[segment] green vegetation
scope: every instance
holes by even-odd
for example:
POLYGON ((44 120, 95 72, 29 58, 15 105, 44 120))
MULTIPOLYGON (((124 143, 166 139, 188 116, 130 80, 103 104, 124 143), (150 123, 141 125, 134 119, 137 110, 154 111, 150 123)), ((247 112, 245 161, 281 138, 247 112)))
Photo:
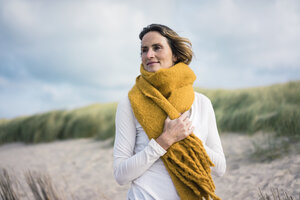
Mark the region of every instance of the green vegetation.
MULTIPOLYGON (((269 132, 275 133, 280 136, 287 136, 291 138, 299 138, 300 134, 300 81, 263 87, 233 90, 209 90, 196 88, 196 90, 204 94, 210 98, 213 104, 216 115, 218 127, 221 132, 225 132, 254 133, 258 131, 269 132)), ((0 120, 0 143, 20 141, 31 143, 46 142, 61 139, 85 137, 94 137, 100 139, 106 139, 114 136, 115 129, 114 124, 115 114, 117 103, 110 104, 96 104, 81 108, 69 111, 65 110, 59 110, 25 117, 21 117, 9 120, 4 119, 0 120)))
POLYGON ((115 128, 114 124, 116 108, 116 103, 110 104, 96 104, 81 108, 69 111, 63 110, 53 111, 26 117, 21 117, 10 120, 0 120, 0 143, 5 143, 10 142, 21 141, 29 143, 47 142, 59 139, 75 138, 86 137, 94 137, 98 139, 105 139, 114 135, 115 128))
POLYGON ((291 147, 296 145, 300 140, 300 81, 296 82, 291 82, 284 84, 278 84, 270 86, 235 90, 217 90, 195 89, 210 98, 214 107, 218 127, 221 132, 235 132, 247 134, 252 134, 258 132, 263 132, 268 136, 262 141, 253 142, 254 151, 251 153, 250 157, 252 161, 263 162, 268 162, 286 155, 291 149, 291 147))
POLYGON ((294 136, 299 137, 300 133, 300 81, 296 82, 291 82, 284 84, 278 84, 270 86, 235 90, 217 90, 195 89, 204 94, 210 98, 214 107, 218 126, 221 132, 231 131, 231 132, 254 133, 258 131, 269 132, 273 132, 280 136, 294 136))

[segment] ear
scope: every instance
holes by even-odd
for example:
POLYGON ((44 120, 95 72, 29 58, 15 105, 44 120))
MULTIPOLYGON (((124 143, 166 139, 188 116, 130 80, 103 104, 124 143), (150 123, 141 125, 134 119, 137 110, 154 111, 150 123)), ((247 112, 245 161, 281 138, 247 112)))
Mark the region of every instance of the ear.
POLYGON ((176 63, 178 59, 176 58, 178 57, 173 54, 172 59, 173 63, 176 63))

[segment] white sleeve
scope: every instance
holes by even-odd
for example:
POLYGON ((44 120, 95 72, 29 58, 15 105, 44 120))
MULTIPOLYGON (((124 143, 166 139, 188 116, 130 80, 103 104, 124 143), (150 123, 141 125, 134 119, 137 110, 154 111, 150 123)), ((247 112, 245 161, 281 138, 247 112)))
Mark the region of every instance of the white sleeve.
POLYGON ((114 174, 116 181, 120 184, 126 184, 137 178, 143 174, 156 160, 167 152, 153 139, 151 139, 147 146, 141 151, 134 155, 135 142, 136 138, 136 128, 134 120, 135 118, 128 97, 119 102, 117 109, 115 122, 116 132, 114 146, 114 151, 113 155, 114 159, 113 166, 114 170, 114 174))
POLYGON ((212 168, 212 174, 218 176, 223 176, 226 170, 226 162, 225 157, 222 146, 217 127, 216 122, 215 114, 211 103, 209 99, 208 110, 208 134, 207 139, 204 145, 204 147, 208 155, 213 163, 214 163, 215 167, 212 168))

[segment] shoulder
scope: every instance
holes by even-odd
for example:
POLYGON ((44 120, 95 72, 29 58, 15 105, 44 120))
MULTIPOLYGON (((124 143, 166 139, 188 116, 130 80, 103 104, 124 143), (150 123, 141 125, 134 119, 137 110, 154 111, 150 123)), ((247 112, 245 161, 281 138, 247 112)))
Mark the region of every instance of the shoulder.
POLYGON ((194 102, 192 106, 192 107, 195 111, 195 114, 201 118, 206 118, 210 116, 214 115, 214 109, 211 100, 205 95, 201 93, 197 92, 195 92, 195 97, 194 102))
POLYGON ((211 101, 208 97, 201 93, 195 91, 194 94, 195 92, 195 98, 194 103, 199 104, 203 106, 207 106, 205 105, 209 106, 211 105, 211 101))
POLYGON ((129 99, 128 96, 129 95, 125 95, 122 97, 121 98, 118 104, 117 109, 119 111, 128 112, 132 112, 131 104, 129 99))
POLYGON ((118 104, 118 106, 122 106, 123 107, 124 106, 126 107, 130 106, 130 101, 128 97, 128 95, 123 95, 125 96, 122 96, 118 104))

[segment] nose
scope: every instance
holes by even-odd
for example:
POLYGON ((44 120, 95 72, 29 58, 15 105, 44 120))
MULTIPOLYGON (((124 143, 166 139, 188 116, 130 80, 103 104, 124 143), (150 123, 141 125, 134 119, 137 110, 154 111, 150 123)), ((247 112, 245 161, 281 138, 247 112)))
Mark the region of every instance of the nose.
POLYGON ((153 58, 154 56, 154 51, 150 48, 147 53, 147 58, 150 59, 148 58, 153 58))

